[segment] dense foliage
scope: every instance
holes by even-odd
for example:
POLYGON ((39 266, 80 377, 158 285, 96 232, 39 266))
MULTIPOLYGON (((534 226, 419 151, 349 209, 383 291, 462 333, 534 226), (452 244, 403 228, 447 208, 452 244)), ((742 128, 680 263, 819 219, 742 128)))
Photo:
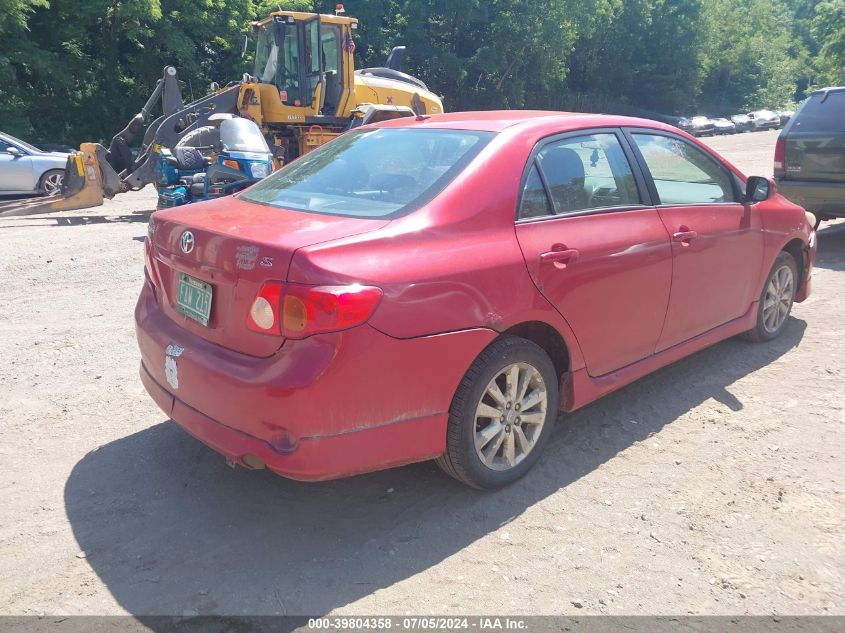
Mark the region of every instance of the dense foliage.
MULTIPOLYGON (((358 67, 381 65, 394 44, 408 45, 406 70, 422 78, 445 99, 447 109, 546 108, 668 115, 701 112, 714 115, 760 107, 782 107, 802 98, 808 88, 845 83, 845 0, 348 0, 346 10, 361 20, 356 57, 358 67)), ((34 141, 71 143, 109 139, 143 104, 167 63, 178 67, 187 98, 204 95, 210 82, 237 79, 247 68, 241 57, 241 36, 248 21, 279 7, 331 12, 335 3, 306 0, 0 0, 0 129, 34 141)))

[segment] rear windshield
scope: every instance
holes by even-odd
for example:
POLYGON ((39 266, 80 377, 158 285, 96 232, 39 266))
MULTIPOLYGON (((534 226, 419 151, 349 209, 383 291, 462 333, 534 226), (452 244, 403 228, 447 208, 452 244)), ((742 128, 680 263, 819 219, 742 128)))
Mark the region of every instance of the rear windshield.
POLYGON ((349 132, 296 160, 244 192, 240 199, 277 207, 330 215, 380 218, 399 215, 414 209, 429 201, 454 179, 494 136, 492 132, 432 129, 404 129, 364 129, 349 132))
POLYGON ((797 114, 791 130, 798 132, 845 132, 845 91, 829 92, 825 100, 823 94, 811 95, 797 114))

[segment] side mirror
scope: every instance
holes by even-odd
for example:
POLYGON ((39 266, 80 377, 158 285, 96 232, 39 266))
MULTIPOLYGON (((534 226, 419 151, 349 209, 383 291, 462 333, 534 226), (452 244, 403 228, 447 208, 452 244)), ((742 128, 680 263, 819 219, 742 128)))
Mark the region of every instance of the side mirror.
POLYGON ((7 153, 13 156, 21 156, 22 152, 16 147, 12 146, 8 146, 6 150, 7 153))
POLYGON ((754 203, 764 201, 770 197, 773 189, 769 180, 766 178, 758 176, 752 176, 747 179, 745 197, 747 202, 754 203))
POLYGON ((242 60, 245 57, 248 49, 249 40, 249 36, 245 34, 244 34, 243 38, 241 56, 242 60))

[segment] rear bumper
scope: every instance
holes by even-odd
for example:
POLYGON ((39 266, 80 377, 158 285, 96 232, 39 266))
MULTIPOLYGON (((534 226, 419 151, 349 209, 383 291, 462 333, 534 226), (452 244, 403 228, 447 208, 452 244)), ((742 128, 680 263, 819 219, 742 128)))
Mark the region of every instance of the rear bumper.
POLYGON ((155 402, 180 426, 191 435, 232 462, 251 469, 264 466, 279 475, 302 481, 320 481, 362 473, 437 457, 443 453, 448 414, 442 414, 402 421, 331 436, 303 438, 291 452, 280 452, 265 440, 226 426, 176 398, 155 381, 142 363, 140 371, 142 383, 155 402))
POLYGON ((249 467, 256 463, 252 455, 274 472, 295 479, 320 481, 432 458, 444 453, 448 410, 460 380, 476 356, 496 335, 494 331, 481 329, 403 340, 391 338, 366 325, 342 332, 314 336, 299 341, 287 340, 278 352, 269 358, 250 357, 216 345, 180 327, 161 310, 152 292, 145 285, 136 308, 136 332, 142 359, 141 376, 144 386, 163 411, 187 431, 229 459, 249 467), (180 353, 167 355, 177 345, 180 353))
POLYGON ((776 178, 778 192, 793 202, 816 214, 840 217, 845 217, 845 183, 834 183, 781 178, 776 178))

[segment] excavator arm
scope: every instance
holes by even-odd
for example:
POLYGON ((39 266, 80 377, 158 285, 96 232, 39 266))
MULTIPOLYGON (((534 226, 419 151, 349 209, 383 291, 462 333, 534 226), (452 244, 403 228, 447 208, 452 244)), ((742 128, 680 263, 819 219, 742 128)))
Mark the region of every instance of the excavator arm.
POLYGON ((104 199, 131 190, 137 190, 156 181, 156 169, 161 148, 172 149, 186 136, 195 130, 208 124, 210 116, 217 113, 237 113, 237 100, 241 84, 236 82, 186 105, 183 101, 175 67, 168 66, 144 106, 110 142, 108 149, 97 143, 82 143, 79 150, 68 157, 62 188, 61 195, 43 201, 34 212, 30 206, 29 213, 81 209, 102 205, 104 199), (152 110, 160 99, 162 114, 144 129, 152 110), (129 144, 143 132, 140 152, 134 157, 129 144))

